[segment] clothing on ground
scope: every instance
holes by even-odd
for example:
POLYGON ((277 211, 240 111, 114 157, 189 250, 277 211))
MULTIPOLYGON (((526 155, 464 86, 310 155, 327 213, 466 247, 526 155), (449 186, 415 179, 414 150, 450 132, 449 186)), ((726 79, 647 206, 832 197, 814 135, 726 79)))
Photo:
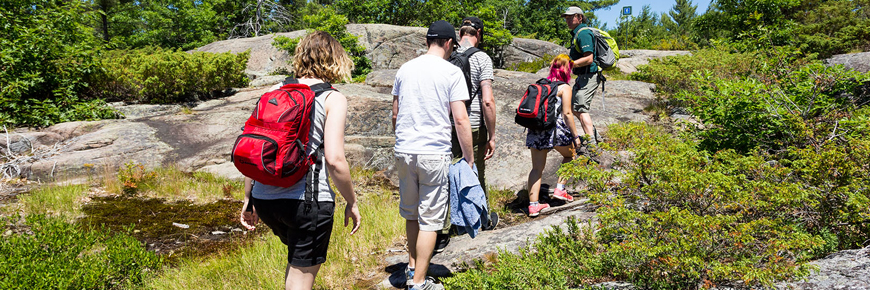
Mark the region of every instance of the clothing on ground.
POLYGON ((459 234, 463 234, 467 232, 471 238, 475 238, 483 223, 488 210, 487 201, 483 191, 477 179, 477 167, 471 168, 464 158, 451 165, 449 169, 450 193, 450 211, 451 223, 457 226, 459 234))

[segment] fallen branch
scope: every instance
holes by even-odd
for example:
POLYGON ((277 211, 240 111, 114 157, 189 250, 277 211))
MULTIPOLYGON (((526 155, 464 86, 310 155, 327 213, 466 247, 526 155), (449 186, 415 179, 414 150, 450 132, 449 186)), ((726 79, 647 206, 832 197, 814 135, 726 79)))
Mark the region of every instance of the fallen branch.
POLYGON ((49 159, 54 156, 60 154, 62 150, 70 144, 78 139, 78 137, 56 143, 51 147, 34 148, 30 142, 25 136, 21 135, 23 140, 27 140, 30 146, 30 150, 29 154, 23 155, 18 155, 12 152, 10 147, 11 143, 9 133, 4 125, 6 144, 6 151, 3 157, 4 163, 0 164, 0 172, 3 178, 10 179, 21 178, 23 172, 22 167, 27 164, 35 163, 44 160, 49 159))

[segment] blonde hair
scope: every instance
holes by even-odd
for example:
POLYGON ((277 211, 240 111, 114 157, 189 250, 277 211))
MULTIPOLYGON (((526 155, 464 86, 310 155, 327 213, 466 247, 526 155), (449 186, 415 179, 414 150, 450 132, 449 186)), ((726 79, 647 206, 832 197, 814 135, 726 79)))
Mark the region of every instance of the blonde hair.
POLYGON ((317 78, 327 82, 345 81, 349 81, 354 65, 348 54, 338 41, 332 37, 329 33, 321 31, 316 31, 304 37, 297 45, 293 59, 293 67, 296 77, 308 77, 317 78))

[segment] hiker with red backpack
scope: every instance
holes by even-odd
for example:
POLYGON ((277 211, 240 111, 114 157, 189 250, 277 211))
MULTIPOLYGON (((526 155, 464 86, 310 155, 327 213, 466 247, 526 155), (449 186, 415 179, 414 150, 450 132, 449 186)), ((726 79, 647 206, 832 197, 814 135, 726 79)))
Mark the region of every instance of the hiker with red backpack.
POLYGON ((331 86, 329 82, 348 80, 353 67, 352 61, 340 43, 326 32, 316 31, 300 40, 293 57, 294 72, 298 79, 288 78, 262 95, 233 148, 232 154, 234 165, 246 176, 244 205, 240 216, 241 224, 252 231, 261 219, 288 248, 288 263, 285 276, 285 289, 311 289, 321 264, 325 262, 330 237, 332 232, 335 195, 329 184, 330 177, 336 188, 347 202, 345 209, 345 227, 351 219, 353 223, 352 236, 359 228, 361 219, 344 150, 344 134, 347 111, 347 98, 331 86))
MULTIPOLYGON (((549 204, 539 202, 539 194, 541 186, 543 170, 546 164, 547 153, 553 148, 563 156, 562 164, 572 161, 575 156, 575 149, 579 139, 570 105, 572 101, 572 89, 567 83, 570 79, 571 74, 572 62, 568 55, 563 54, 554 58, 551 63, 549 76, 536 82, 528 88, 518 107, 515 122, 528 129, 526 144, 531 153, 532 167, 528 179, 528 189, 530 203, 528 207, 528 216, 533 217, 538 216, 541 210, 548 208, 549 204)), ((566 178, 559 177, 556 188, 553 194, 554 198, 570 202, 574 198, 565 190, 566 178)))

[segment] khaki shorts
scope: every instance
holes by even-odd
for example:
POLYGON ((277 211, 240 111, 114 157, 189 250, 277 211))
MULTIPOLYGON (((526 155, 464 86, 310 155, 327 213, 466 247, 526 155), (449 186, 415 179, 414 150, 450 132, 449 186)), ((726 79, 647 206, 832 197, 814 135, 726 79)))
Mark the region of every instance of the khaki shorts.
POLYGON ((588 113, 591 107, 591 103, 595 93, 599 86, 598 73, 590 73, 590 74, 577 75, 573 89, 574 94, 572 98, 572 110, 575 112, 584 113, 588 113))
POLYGON ((400 215, 407 220, 417 220, 421 231, 437 231, 442 230, 448 209, 448 172, 451 159, 451 154, 424 155, 420 154, 407 154, 395 152, 396 162, 396 167, 399 179, 400 203, 400 215))

